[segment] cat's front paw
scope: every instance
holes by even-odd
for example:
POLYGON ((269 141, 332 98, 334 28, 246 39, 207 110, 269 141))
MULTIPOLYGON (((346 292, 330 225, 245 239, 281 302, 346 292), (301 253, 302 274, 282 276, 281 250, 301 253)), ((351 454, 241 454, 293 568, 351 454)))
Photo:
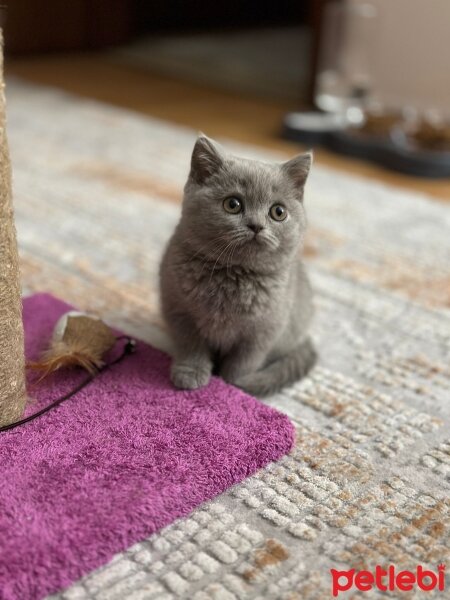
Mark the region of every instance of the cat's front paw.
POLYGON ((205 386, 209 381, 211 375, 211 371, 204 367, 190 365, 181 363, 176 363, 172 365, 171 372, 171 380, 175 387, 182 389, 196 389, 205 386))

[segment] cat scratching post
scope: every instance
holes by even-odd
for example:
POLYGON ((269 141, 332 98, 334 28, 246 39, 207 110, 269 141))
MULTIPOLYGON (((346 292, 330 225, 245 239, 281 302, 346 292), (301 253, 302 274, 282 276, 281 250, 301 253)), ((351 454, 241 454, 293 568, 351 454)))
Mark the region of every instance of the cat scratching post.
POLYGON ((24 365, 24 347, 21 296, 19 278, 18 256, 12 206, 11 185, 11 169, 6 136, 5 123, 5 105, 3 71, 3 40, 0 28, 0 426, 8 424, 19 419, 23 413, 26 399, 24 365))

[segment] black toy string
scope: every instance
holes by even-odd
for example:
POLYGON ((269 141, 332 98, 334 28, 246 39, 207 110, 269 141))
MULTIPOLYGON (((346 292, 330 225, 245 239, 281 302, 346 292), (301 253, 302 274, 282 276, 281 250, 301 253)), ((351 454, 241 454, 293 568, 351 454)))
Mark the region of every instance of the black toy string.
POLYGON ((57 399, 42 409, 20 420, 1 427, 0 428, 0 433, 13 429, 37 418, 59 405, 66 400, 70 398, 80 391, 96 378, 101 373, 109 369, 121 361, 126 356, 132 354, 135 350, 136 343, 134 339, 124 335, 116 338, 116 341, 127 340, 119 356, 112 361, 99 368, 95 374, 90 375, 79 384, 72 390, 65 395, 57 399))

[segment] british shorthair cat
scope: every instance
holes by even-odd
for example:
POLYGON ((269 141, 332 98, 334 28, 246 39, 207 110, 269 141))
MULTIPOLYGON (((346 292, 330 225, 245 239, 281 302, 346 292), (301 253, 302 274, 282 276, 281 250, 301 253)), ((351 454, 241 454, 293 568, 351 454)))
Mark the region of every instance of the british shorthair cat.
POLYGON ((176 347, 170 374, 174 386, 183 389, 193 389, 206 385, 213 373, 252 394, 262 396, 275 392, 305 375, 315 363, 316 354, 308 333, 313 311, 311 288, 300 257, 300 251, 306 227, 303 193, 312 160, 311 153, 302 154, 284 163, 266 163, 237 157, 229 154, 213 140, 201 135, 196 141, 192 156, 190 173, 185 187, 181 218, 164 254, 160 271, 162 312, 176 347))

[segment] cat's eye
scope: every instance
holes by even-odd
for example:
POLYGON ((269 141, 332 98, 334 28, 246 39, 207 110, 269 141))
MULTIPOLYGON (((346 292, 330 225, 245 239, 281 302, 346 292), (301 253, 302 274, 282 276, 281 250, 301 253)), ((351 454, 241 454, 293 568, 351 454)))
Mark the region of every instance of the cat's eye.
POLYGON ((274 220, 278 221, 282 221, 286 219, 287 215, 287 211, 283 205, 279 204, 274 204, 270 209, 270 215, 274 220))
POLYGON ((242 203, 240 199, 236 197, 229 197, 224 200, 223 205, 225 211, 229 213, 236 214, 242 211, 242 203))

